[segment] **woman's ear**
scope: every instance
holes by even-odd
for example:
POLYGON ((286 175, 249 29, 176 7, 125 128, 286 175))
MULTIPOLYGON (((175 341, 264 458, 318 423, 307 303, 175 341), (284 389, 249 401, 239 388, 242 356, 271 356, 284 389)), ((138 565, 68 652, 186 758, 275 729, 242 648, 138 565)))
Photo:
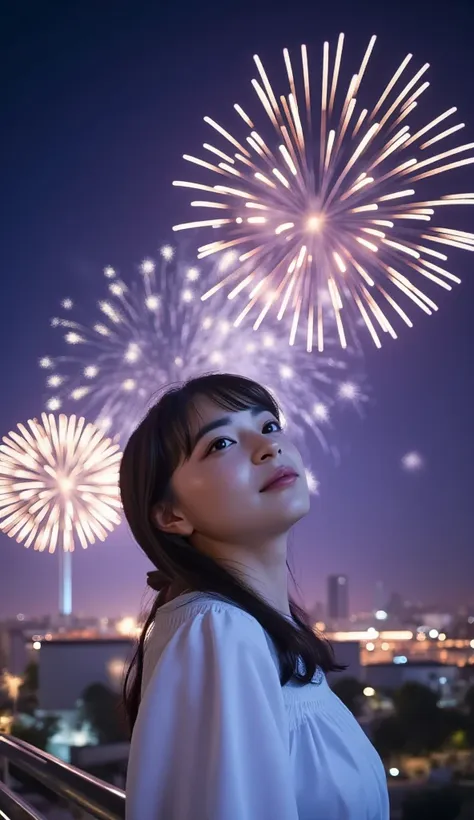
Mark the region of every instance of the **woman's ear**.
POLYGON ((192 535, 194 528, 183 513, 171 503, 164 502, 155 506, 152 511, 151 517, 154 524, 163 532, 188 537, 192 535))

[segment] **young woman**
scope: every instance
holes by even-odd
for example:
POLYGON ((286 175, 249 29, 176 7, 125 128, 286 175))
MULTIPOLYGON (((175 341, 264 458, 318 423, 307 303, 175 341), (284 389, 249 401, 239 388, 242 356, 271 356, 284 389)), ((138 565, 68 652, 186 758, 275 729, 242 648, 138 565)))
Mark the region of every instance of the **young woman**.
POLYGON ((379 757, 355 719, 329 688, 324 674, 337 668, 329 645, 312 631, 301 611, 288 599, 287 541, 290 528, 309 511, 309 496, 302 459, 280 424, 278 406, 262 386, 239 376, 220 374, 195 379, 165 394, 135 431, 124 451, 120 479, 123 508, 135 539, 157 570, 149 573, 149 583, 158 594, 144 628, 125 686, 127 710, 133 730, 127 785, 127 820, 389 820, 386 775, 379 757))

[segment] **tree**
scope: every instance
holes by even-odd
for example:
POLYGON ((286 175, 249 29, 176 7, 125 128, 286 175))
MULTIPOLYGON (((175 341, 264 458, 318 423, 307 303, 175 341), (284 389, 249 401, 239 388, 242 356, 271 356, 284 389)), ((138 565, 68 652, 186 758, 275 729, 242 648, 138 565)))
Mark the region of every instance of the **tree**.
POLYGON ((467 720, 466 735, 467 743, 470 747, 474 747, 474 685, 471 685, 465 694, 464 700, 464 704, 467 710, 467 720))
POLYGON ((24 677, 22 686, 30 693, 37 693, 39 686, 39 676, 38 663, 36 662, 32 661, 25 667, 24 677))
POLYGON ((403 809, 402 820, 457 820, 462 806, 462 801, 455 789, 449 787, 432 791, 425 791, 411 795, 403 802, 403 809))
POLYGON ((128 735, 122 707, 121 697, 101 683, 94 683, 87 687, 82 696, 81 720, 89 724, 96 735, 99 744, 105 744, 121 742, 128 740, 128 735))
POLYGON ((469 719, 463 711, 455 708, 444 708, 439 710, 440 714, 440 732, 442 736, 442 745, 452 749, 461 749, 469 747, 468 741, 469 719))
POLYGON ((427 687, 415 682, 407 682, 394 695, 395 714, 381 722, 374 730, 374 744, 383 758, 388 759, 393 755, 405 754, 424 755, 447 746, 455 747, 463 744, 468 725, 465 716, 457 709, 441 709, 437 704, 437 694, 427 687))
POLYGON ((39 686, 38 673, 38 664, 35 662, 30 662, 27 666, 24 673, 23 681, 19 689, 18 698, 18 711, 24 714, 34 715, 38 705, 38 690, 39 686))
POLYGON ((401 754, 404 750, 406 739, 403 727, 399 719, 395 714, 383 719, 374 727, 372 739, 375 746, 383 760, 388 761, 394 756, 401 754))
POLYGON ((446 723, 442 711, 438 706, 438 695, 429 688, 416 682, 407 682, 395 693, 394 702, 396 714, 406 738, 403 750, 407 753, 416 755, 429 753, 441 747, 446 740, 446 723))
POLYGON ((464 699, 464 703, 471 717, 474 718, 474 685, 471 685, 465 694, 464 699))
POLYGON ((434 719, 437 711, 438 695, 428 687, 413 681, 409 681, 402 685, 402 687, 395 692, 394 699, 394 703, 397 715, 404 722, 408 724, 413 720, 417 721, 434 719))
POLYGON ((332 684, 332 688, 334 692, 355 717, 359 717, 362 713, 364 696, 363 694, 364 686, 356 678, 350 677, 344 677, 332 684))

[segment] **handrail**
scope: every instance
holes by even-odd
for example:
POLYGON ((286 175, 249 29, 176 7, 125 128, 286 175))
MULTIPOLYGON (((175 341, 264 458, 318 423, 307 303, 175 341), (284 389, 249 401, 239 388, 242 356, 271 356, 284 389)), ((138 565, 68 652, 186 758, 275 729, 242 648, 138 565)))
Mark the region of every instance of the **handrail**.
MULTIPOLYGON (((13 736, 0 733, 0 757, 13 764, 58 795, 80 807, 98 820, 125 820, 125 792, 48 754, 13 736)), ((18 818, 29 817, 41 817, 35 814, 25 815, 18 814, 18 818)))
POLYGON ((36 811, 33 807, 29 806, 24 800, 9 789, 0 781, 0 815, 8 820, 45 820, 44 816, 36 811))

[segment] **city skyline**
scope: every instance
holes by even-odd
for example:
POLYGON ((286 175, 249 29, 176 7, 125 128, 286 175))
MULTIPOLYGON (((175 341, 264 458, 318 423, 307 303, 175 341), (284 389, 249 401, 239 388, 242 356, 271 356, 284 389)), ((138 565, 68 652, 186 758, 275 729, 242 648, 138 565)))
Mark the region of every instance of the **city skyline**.
MULTIPOLYGON (((6 31, 9 84, 4 107, 9 163, 4 173, 5 214, 1 239, 4 276, 0 314, 2 381, 6 396, 0 408, 0 437, 22 420, 41 413, 45 391, 36 361, 52 344, 47 323, 67 289, 76 296, 92 288, 106 263, 125 270, 169 240, 172 223, 182 220, 182 200, 170 186, 181 165, 181 154, 203 141, 202 113, 226 113, 251 75, 250 56, 257 50, 272 68, 279 62, 283 46, 294 48, 306 40, 315 49, 340 30, 351 30, 351 50, 363 50, 370 34, 377 33, 383 54, 377 57, 382 71, 409 51, 431 63, 432 85, 426 105, 433 113, 456 104, 468 135, 474 132, 474 115, 468 83, 474 64, 461 4, 455 22, 433 19, 420 4, 412 10, 410 27, 376 5, 354 17, 349 2, 316 14, 297 1, 290 16, 277 2, 269 14, 246 3, 231 29, 219 17, 190 10, 184 30, 178 8, 163 17, 151 10, 133 16, 124 9, 97 11, 92 29, 87 16, 71 10, 39 12, 31 32, 14 12, 6 31)), ((366 366, 372 395, 361 416, 343 412, 334 431, 340 454, 339 464, 314 452, 312 466, 321 486, 308 518, 297 527, 291 545, 292 562, 307 608, 324 599, 327 575, 347 574, 354 610, 373 603, 376 580, 412 599, 422 597, 448 607, 470 599, 474 573, 472 481, 474 446, 471 424, 474 385, 470 353, 474 283, 470 258, 456 257, 457 272, 463 281, 455 291, 440 298, 436 316, 418 318, 415 327, 377 351, 366 347, 366 366)), ((123 525, 104 543, 74 555, 74 593, 77 611, 105 614, 135 614, 142 608, 147 565, 123 525)), ((0 534, 2 570, 1 618, 29 608, 38 615, 57 605, 57 556, 34 554, 0 534)), ((474 190, 469 169, 457 177, 454 190, 474 190)), ((468 216, 463 215, 459 227, 469 229, 468 216)), ((216 7, 204 2, 199 12, 216 7)))

